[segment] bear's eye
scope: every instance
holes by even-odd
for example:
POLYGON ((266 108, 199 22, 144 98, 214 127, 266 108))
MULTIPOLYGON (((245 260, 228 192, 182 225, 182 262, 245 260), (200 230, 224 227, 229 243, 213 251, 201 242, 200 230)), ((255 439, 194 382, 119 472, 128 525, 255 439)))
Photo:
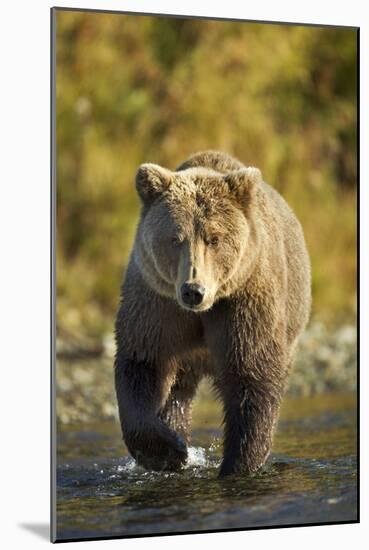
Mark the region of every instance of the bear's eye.
POLYGON ((180 245, 182 241, 181 241, 180 237, 176 236, 174 236, 171 238, 171 242, 173 246, 178 246, 180 245))
POLYGON ((219 237, 217 236, 212 236, 207 242, 208 246, 214 247, 214 248, 218 246, 219 242, 219 237))

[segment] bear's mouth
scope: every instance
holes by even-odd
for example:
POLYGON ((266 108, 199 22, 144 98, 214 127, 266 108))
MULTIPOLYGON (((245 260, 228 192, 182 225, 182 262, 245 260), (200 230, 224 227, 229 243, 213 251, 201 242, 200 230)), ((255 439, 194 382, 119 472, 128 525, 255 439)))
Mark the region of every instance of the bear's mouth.
POLYGON ((211 306, 202 306, 204 305, 198 306, 188 306, 181 303, 179 303, 180 307, 185 310, 188 311, 194 312, 195 313, 199 313, 204 312, 209 310, 211 306))

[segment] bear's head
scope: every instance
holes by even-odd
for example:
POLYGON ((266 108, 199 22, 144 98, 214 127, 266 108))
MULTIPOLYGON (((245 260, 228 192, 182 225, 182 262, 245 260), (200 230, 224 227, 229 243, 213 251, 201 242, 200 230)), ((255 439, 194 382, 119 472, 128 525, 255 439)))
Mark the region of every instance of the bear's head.
POLYGON ((162 295, 175 299, 182 308, 196 312, 206 311, 220 298, 228 295, 237 289, 237 282, 250 264, 255 254, 255 234, 253 222, 253 205, 261 179, 261 172, 256 168, 244 168, 225 174, 198 167, 174 172, 154 164, 144 164, 139 167, 136 178, 136 186, 143 205, 141 220, 138 229, 134 251, 136 262, 146 282, 156 291, 162 295))

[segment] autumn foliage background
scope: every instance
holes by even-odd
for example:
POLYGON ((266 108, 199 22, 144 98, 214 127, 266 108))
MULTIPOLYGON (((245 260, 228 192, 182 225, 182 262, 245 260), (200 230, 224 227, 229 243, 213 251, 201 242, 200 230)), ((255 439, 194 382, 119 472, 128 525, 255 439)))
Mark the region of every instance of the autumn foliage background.
POLYGON ((356 63, 356 31, 351 29, 277 25, 115 14, 58 11, 56 18, 57 252, 57 324, 59 333, 79 333, 97 340, 112 330, 122 274, 126 265, 139 213, 139 203, 134 186, 135 171, 141 162, 155 162, 173 169, 191 153, 208 148, 223 150, 262 170, 265 180, 280 191, 296 212, 303 225, 313 265, 313 315, 330 324, 354 316, 356 300, 356 100, 357 86, 356 63))

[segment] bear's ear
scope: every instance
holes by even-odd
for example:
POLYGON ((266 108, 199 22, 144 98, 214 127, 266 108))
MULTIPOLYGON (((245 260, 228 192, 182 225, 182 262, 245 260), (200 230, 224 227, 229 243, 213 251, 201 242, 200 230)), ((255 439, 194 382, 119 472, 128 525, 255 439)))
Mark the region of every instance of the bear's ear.
POLYGON ((224 176, 224 180, 227 185, 229 190, 241 205, 245 206, 251 203, 253 198, 256 193, 258 187, 262 181, 262 175, 260 169, 253 167, 247 167, 239 170, 230 172, 224 176))
POLYGON ((144 204, 149 204, 151 203, 170 186, 173 176, 172 172, 158 165, 149 163, 145 163, 140 166, 136 175, 136 188, 139 195, 144 204))

